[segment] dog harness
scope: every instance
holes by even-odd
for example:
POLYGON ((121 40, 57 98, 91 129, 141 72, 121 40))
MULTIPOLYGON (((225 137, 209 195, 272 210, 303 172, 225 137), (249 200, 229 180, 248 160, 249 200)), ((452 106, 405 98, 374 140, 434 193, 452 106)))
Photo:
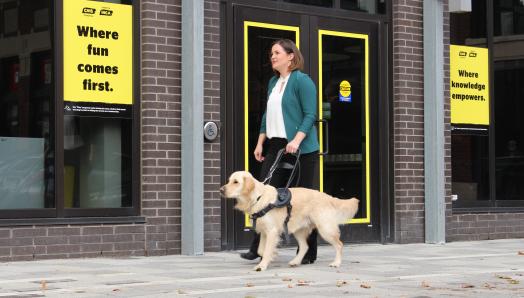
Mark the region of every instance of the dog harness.
MULTIPOLYGON (((300 148, 294 154, 296 158, 294 166, 286 162, 280 162, 282 158, 285 153, 285 148, 281 148, 278 152, 274 162, 269 171, 267 176, 262 183, 265 184, 270 184, 274 171, 279 167, 286 169, 291 170, 291 174, 285 187, 283 188, 277 188, 277 199, 275 203, 271 203, 267 206, 258 212, 251 215, 250 217, 253 221, 253 229, 256 225, 256 219, 262 217, 274 208, 280 208, 287 207, 287 214, 284 225, 286 240, 287 244, 289 241, 289 235, 287 225, 289 221, 292 207, 290 202, 291 200, 291 192, 289 191, 289 187, 294 178, 295 178, 297 165, 299 165, 300 148)), ((261 198, 257 197, 257 202, 261 198)))
MULTIPOLYGON (((285 228, 287 233, 287 224, 289 220, 292 207, 290 203, 291 199, 291 193, 288 188, 277 188, 277 199, 275 203, 271 203, 264 208, 260 211, 251 215, 251 219, 255 220, 262 217, 274 208, 280 208, 287 207, 287 215, 285 221, 285 228)), ((261 198, 258 196, 257 201, 261 198)))

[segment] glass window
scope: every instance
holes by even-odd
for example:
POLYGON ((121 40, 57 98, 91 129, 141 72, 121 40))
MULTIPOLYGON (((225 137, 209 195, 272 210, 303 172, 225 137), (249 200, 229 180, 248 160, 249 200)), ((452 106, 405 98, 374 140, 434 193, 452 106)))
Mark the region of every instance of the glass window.
POLYGON ((333 5, 333 0, 284 0, 284 2, 294 3, 299 4, 310 5, 326 7, 332 7, 333 5))
MULTIPOLYGON (((496 139, 495 146, 496 163, 495 167, 496 175, 496 195, 498 200, 524 200, 524 117, 524 103, 522 99, 524 96, 524 60, 511 60, 509 61, 500 61, 495 63, 495 135, 496 139)), ((524 49, 521 49, 519 54, 524 56, 524 49)))
POLYGON ((477 205, 478 201, 489 201, 489 140, 487 134, 473 134, 467 130, 464 131, 456 130, 452 132, 452 144, 451 148, 452 160, 452 186, 453 202, 455 206, 473 206, 477 205))
POLYGON ((524 201, 524 121, 522 116, 524 112, 524 104, 522 100, 524 93, 524 4, 520 1, 494 1, 494 9, 493 13, 494 23, 493 56, 494 64, 494 117, 495 139, 495 161, 496 199, 503 201, 524 201))
POLYGON ((50 1, 3 1, 0 5, 0 19, 2 23, 0 35, 0 209, 54 208, 55 204, 54 197, 54 123, 54 91, 53 58, 50 21, 53 17, 50 1))
POLYGON ((450 42, 454 45, 462 45, 482 47, 487 47, 486 36, 487 36, 486 32, 486 0, 476 0, 471 2, 471 7, 454 7, 450 1, 450 42))
POLYGON ((500 0, 498 1, 493 1, 494 9, 494 32, 495 36, 504 36, 522 34, 524 33, 524 5, 522 1, 508 0, 500 0))
POLYGON ((370 13, 371 14, 384 14, 386 11, 386 4, 385 0, 340 0, 340 5, 342 9, 352 10, 370 13))
POLYGON ((131 119, 66 116, 64 120, 64 190, 65 208, 108 208, 131 207, 131 119))
MULTIPOLYGON (((71 214, 94 216, 129 214, 127 210, 113 211, 114 208, 133 207, 132 184, 132 152, 133 147, 131 110, 133 105, 126 105, 128 113, 122 116, 90 114, 64 115, 63 134, 55 135, 55 113, 64 103, 54 95, 56 90, 53 32, 54 18, 54 1, 19 0, 15 1, 0 1, 0 217, 13 217, 12 209, 25 210, 28 216, 53 216, 61 205, 71 214), (64 156, 64 168, 55 170, 56 154, 64 156), (54 148, 56 137, 63 141, 63 148, 54 148), (113 208, 102 213, 95 211, 85 212, 95 208, 113 208), (55 181, 55 173, 63 173, 64 180, 55 181), (56 196, 55 185, 64 191, 64 195, 56 196), (76 212, 68 210, 81 208, 87 210, 76 212)), ((132 0, 111 0, 105 2, 131 4, 132 0)))

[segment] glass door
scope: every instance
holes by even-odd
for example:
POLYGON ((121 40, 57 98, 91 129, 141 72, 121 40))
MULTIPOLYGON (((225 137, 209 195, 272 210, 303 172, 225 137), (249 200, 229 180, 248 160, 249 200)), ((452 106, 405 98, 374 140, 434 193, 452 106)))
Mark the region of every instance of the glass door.
POLYGON ((313 59, 312 64, 316 67, 312 70, 318 79, 319 113, 320 122, 319 129, 322 155, 320 161, 320 190, 341 199, 356 197, 361 201, 358 214, 342 228, 342 237, 356 241, 375 241, 380 240, 378 216, 378 195, 373 186, 377 183, 372 179, 377 152, 373 149, 376 143, 372 128, 374 99, 376 95, 376 44, 376 24, 344 20, 316 18, 312 17, 311 26, 316 37, 311 46, 313 59))
MULTIPOLYGON (((267 102, 267 85, 273 74, 269 59, 271 45, 276 39, 286 38, 294 40, 305 58, 305 71, 317 85, 319 111, 318 116, 319 141, 322 149, 319 158, 321 165, 319 174, 321 190, 342 199, 357 197, 361 200, 360 210, 355 218, 342 228, 342 239, 354 241, 379 241, 378 202, 372 191, 373 137, 371 130, 373 88, 372 79, 375 74, 372 70, 375 51, 370 50, 376 43, 376 28, 366 23, 357 23, 344 20, 326 19, 308 15, 237 6, 234 10, 234 20, 233 49, 228 56, 233 62, 233 70, 229 77, 233 96, 225 105, 229 114, 226 132, 231 135, 228 142, 231 154, 225 157, 230 160, 227 174, 237 170, 247 170, 259 179, 260 164, 252 156, 258 138, 261 120, 267 102)), ((247 247, 252 239, 249 217, 231 209, 234 205, 227 201, 224 214, 228 218, 225 232, 229 240, 234 242, 231 248, 247 247)))
MULTIPOLYGON (((232 146, 237 153, 234 157, 232 171, 239 170, 245 170, 251 172, 253 176, 261 180, 260 173, 261 164, 254 159, 253 153, 258 138, 262 116, 266 108, 267 94, 267 86, 270 79, 274 74, 269 60, 272 43, 280 38, 286 38, 294 41, 301 50, 305 40, 304 33, 307 29, 300 15, 291 13, 237 6, 234 10, 235 20, 233 58, 234 70, 233 79, 234 85, 233 89, 234 99, 231 104, 230 111, 233 115, 231 123, 235 127, 230 131, 233 135, 232 146)), ((233 235, 234 247, 246 247, 252 239, 251 224, 248 216, 237 211, 231 213, 234 218, 232 225, 234 231, 233 235)))

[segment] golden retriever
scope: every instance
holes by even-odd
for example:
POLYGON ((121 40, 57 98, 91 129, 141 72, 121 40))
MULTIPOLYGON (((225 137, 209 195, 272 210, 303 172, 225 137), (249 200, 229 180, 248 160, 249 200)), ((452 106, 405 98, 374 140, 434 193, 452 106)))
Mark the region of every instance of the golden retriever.
MULTIPOLYGON (((303 188, 290 188, 292 209, 287 227, 289 233, 294 235, 298 243, 299 251, 295 258, 289 262, 289 266, 298 266, 301 262, 308 249, 307 238, 313 229, 317 229, 322 238, 332 245, 336 251, 335 260, 328 266, 339 267, 341 263, 343 245, 340 239, 339 225, 354 217, 358 209, 359 200, 355 198, 344 200, 338 199, 319 191, 303 188)), ((277 190, 272 186, 264 184, 256 179, 248 172, 239 171, 233 173, 229 178, 228 183, 220 188, 220 192, 223 197, 236 199, 235 208, 250 215, 258 212, 265 208, 268 204, 273 203, 277 200, 277 190)), ((262 234, 258 250, 258 254, 263 258, 255 267, 256 272, 265 270, 276 254, 276 249, 281 235, 284 231, 284 225, 287 214, 287 208, 274 208, 263 216, 257 219, 256 226, 256 232, 262 234)))

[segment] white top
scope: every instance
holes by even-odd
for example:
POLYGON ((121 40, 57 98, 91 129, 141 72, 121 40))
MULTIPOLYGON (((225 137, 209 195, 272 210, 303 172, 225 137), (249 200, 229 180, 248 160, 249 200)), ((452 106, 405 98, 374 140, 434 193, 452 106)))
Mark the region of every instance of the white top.
POLYGON ((266 120, 266 134, 268 138, 287 138, 282 110, 282 99, 290 74, 284 78, 280 77, 272 90, 267 103, 266 120))

